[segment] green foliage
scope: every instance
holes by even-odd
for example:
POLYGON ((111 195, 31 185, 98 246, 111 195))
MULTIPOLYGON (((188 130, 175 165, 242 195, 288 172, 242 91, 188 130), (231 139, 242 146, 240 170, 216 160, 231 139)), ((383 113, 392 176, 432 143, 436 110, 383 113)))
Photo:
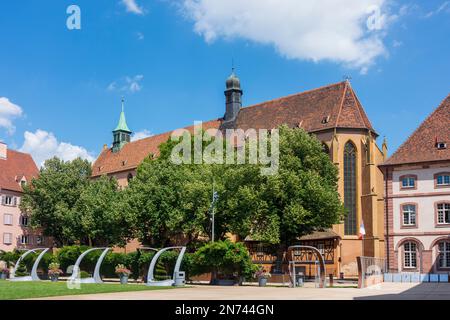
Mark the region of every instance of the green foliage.
POLYGON ((124 245, 132 236, 133 230, 130 226, 133 220, 128 214, 127 203, 122 199, 122 195, 115 179, 110 179, 105 176, 95 180, 90 180, 91 168, 89 162, 79 159, 65 162, 57 158, 54 158, 46 161, 37 179, 33 179, 30 186, 25 187, 23 199, 21 203, 22 210, 31 213, 33 227, 42 227, 44 235, 52 237, 59 246, 77 243, 102 246, 115 245, 124 245))
POLYGON ((191 271, 192 275, 199 275, 211 272, 227 278, 234 278, 243 276, 246 278, 251 278, 258 267, 252 263, 251 257, 246 247, 241 243, 235 243, 228 240, 207 244, 193 254, 191 264, 191 271))
POLYGON ((218 207, 218 223, 224 225, 225 229, 242 237, 250 236, 254 239, 271 243, 282 243, 289 244, 295 241, 300 236, 311 233, 316 230, 330 227, 341 220, 344 212, 337 189, 338 177, 338 170, 325 153, 319 140, 300 129, 291 129, 286 126, 280 126, 280 154, 279 169, 277 174, 263 177, 256 166, 244 165, 238 166, 225 172, 218 207), (240 219, 232 219, 233 215, 240 219))
POLYGON ((31 184, 24 187, 24 193, 21 203, 21 207, 22 211, 31 213, 31 224, 35 227, 42 227, 45 236, 51 236, 60 245, 72 243, 78 239, 77 235, 80 229, 76 222, 76 214, 73 210, 83 190, 89 182, 91 174, 91 167, 89 161, 78 159, 66 162, 55 157, 46 161, 37 179, 33 179, 31 184))
POLYGON ((106 176, 100 178, 92 181, 86 185, 82 191, 73 211, 75 224, 79 229, 77 231, 79 239, 84 239, 83 243, 88 243, 91 245, 107 246, 111 244, 124 246, 128 240, 132 239, 132 229, 129 227, 131 218, 127 214, 129 211, 123 208, 122 196, 115 179, 111 179, 106 176))
MULTIPOLYGON (((244 238, 250 235, 253 239, 276 244, 281 243, 289 244, 301 236, 319 229, 328 228, 342 219, 344 211, 337 190, 338 170, 325 153, 319 140, 300 129, 291 129, 286 126, 280 126, 280 149, 279 170, 274 176, 261 175, 261 165, 248 164, 191 164, 175 165, 170 158, 171 153, 177 142, 169 141, 160 146, 160 158, 149 157, 138 167, 137 174, 126 191, 126 200, 134 218, 136 235, 142 242, 162 246, 176 244, 175 239, 186 239, 190 248, 211 234, 210 209, 213 181, 220 198, 216 206, 215 224, 216 239, 225 239, 228 233, 236 234, 244 238)), ((203 141, 203 149, 208 148, 207 143, 203 141)), ((194 142, 192 136, 191 145, 194 150, 194 142)), ((248 158, 248 143, 246 149, 248 158)))
POLYGON ((19 264, 16 270, 15 275, 17 277, 21 277, 29 275, 25 262, 22 259, 19 264))

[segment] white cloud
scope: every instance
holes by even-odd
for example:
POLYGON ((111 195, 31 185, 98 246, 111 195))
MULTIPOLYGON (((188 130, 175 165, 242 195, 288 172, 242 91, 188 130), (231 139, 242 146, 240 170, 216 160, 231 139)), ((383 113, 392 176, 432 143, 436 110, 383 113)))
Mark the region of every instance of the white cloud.
POLYGON ((181 7, 182 13, 195 22, 194 30, 204 38, 209 44, 219 38, 231 39, 236 38, 241 38, 268 45, 273 45, 280 54, 288 58, 315 61, 331 61, 341 63, 347 66, 362 68, 372 65, 377 57, 387 54, 383 39, 387 27, 394 17, 389 15, 386 10, 388 0, 321 0, 309 1, 287 0, 282 1, 266 0, 181 0, 181 7))
POLYGON ((450 13, 450 1, 446 1, 442 3, 436 10, 428 12, 424 17, 427 18, 429 18, 442 12, 445 12, 450 13))
POLYGON ((132 137, 131 136, 131 141, 135 141, 139 140, 152 136, 151 132, 145 129, 144 130, 134 133, 132 137))
POLYGON ((144 77, 143 75, 137 75, 133 76, 127 76, 118 81, 115 81, 109 84, 107 88, 108 91, 118 91, 131 93, 135 93, 141 90, 142 89, 142 85, 141 83, 144 77))
POLYGON ((23 112, 21 107, 11 102, 8 98, 4 97, 0 97, 0 128, 4 128, 11 136, 15 131, 15 127, 12 120, 22 116, 23 112))
POLYGON ((92 162, 94 158, 85 148, 64 142, 59 142, 53 133, 38 129, 35 133, 27 131, 23 134, 25 139, 23 145, 19 150, 23 152, 30 153, 38 166, 42 166, 46 160, 55 156, 65 161, 70 161, 79 157, 92 162))
POLYGON ((134 13, 134 14, 143 15, 144 13, 144 9, 136 3, 136 0, 122 0, 122 4, 126 7, 127 12, 134 13))

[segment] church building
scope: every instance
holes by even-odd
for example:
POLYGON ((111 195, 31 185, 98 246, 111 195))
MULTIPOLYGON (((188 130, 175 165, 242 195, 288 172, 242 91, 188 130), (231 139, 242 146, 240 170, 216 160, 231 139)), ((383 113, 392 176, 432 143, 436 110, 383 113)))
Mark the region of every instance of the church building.
MULTIPOLYGON (((324 150, 339 169, 339 193, 348 213, 344 221, 327 230, 322 230, 299 239, 299 243, 313 245, 321 251, 325 258, 327 274, 353 276, 357 275, 356 256, 384 257, 383 175, 378 166, 385 160, 387 151, 386 143, 381 150, 376 143, 378 135, 368 118, 349 81, 345 81, 246 107, 242 106, 243 91, 239 79, 234 72, 226 81, 225 100, 225 116, 203 123, 203 129, 225 129, 229 128, 242 129, 272 129, 284 124, 292 128, 301 128, 314 135, 323 143, 324 150), (362 225, 366 234, 361 238, 360 231, 362 225)), ((136 141, 130 142, 131 132, 126 123, 124 111, 122 110, 118 126, 113 132, 113 142, 112 147, 105 146, 93 166, 93 178, 105 175, 116 177, 121 187, 125 187, 135 174, 137 166, 152 152, 156 157, 159 153, 158 146, 169 139, 171 132, 167 132, 136 141)), ((245 240, 255 262, 260 263, 273 272, 283 269, 285 257, 276 252, 276 248, 247 239, 245 240)), ((305 259, 305 270, 307 274, 313 262, 305 259)), ((131 243, 126 250, 133 250, 131 243)), ((193 130, 193 126, 185 129, 193 130)))

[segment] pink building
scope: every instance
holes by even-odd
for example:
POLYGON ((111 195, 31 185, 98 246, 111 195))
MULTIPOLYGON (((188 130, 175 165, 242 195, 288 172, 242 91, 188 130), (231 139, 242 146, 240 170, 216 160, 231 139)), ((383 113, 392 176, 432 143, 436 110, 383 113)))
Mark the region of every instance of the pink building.
POLYGON ((419 127, 408 139, 382 166, 385 176, 385 206, 386 220, 385 231, 388 267, 391 271, 405 272, 440 273, 450 273, 450 94, 441 104, 419 127))
POLYGON ((45 245, 47 241, 36 230, 32 230, 29 226, 30 219, 27 215, 22 213, 19 207, 23 190, 22 186, 31 181, 32 177, 37 177, 39 172, 35 163, 30 155, 8 149, 6 144, 0 142, 0 240, 0 250, 11 251, 17 248, 31 248, 45 245))

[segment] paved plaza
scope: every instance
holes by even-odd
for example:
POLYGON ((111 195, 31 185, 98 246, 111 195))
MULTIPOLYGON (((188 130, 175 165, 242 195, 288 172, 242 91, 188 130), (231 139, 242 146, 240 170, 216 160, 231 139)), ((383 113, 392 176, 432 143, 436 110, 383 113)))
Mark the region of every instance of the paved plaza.
POLYGON ((52 300, 371 300, 375 299, 386 300, 431 300, 438 299, 450 300, 450 283, 383 283, 383 284, 363 289, 349 288, 327 288, 323 289, 311 287, 296 288, 278 287, 262 287, 250 286, 234 287, 201 285, 171 290, 128 292, 85 295, 56 297, 46 298, 52 300))

